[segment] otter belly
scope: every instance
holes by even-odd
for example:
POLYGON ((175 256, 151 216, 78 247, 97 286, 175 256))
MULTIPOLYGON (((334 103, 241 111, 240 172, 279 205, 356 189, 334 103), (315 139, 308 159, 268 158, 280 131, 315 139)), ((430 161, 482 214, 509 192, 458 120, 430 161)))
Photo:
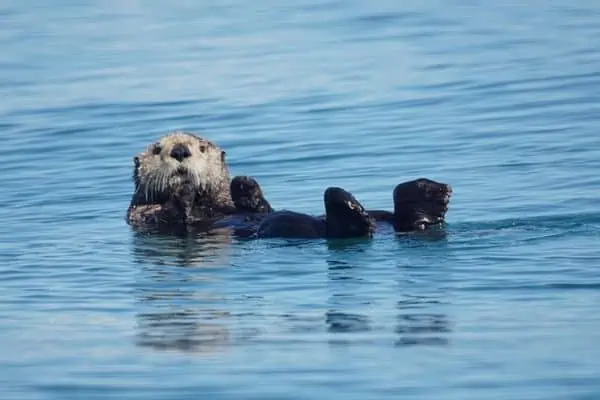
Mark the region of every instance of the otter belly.
POLYGON ((260 238, 321 238, 325 236, 325 220, 305 214, 291 211, 277 211, 267 215, 262 221, 258 227, 256 236, 260 238))

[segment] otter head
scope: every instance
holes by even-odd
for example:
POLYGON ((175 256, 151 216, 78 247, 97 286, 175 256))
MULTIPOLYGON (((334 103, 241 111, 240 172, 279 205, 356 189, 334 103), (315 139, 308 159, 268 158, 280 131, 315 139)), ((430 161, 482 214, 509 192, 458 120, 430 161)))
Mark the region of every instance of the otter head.
POLYGON ((326 234, 328 238, 345 238, 372 237, 375 229, 375 225, 373 220, 358 200, 350 193, 339 187, 328 187, 324 194, 324 200, 326 212, 326 234))
POLYGON ((199 194, 201 199, 226 202, 229 197, 229 173, 225 158, 225 152, 210 141, 191 133, 183 132, 174 132, 164 136, 146 148, 146 150, 135 157, 134 179, 136 190, 134 202, 140 204, 163 203, 167 201, 185 185, 199 194))

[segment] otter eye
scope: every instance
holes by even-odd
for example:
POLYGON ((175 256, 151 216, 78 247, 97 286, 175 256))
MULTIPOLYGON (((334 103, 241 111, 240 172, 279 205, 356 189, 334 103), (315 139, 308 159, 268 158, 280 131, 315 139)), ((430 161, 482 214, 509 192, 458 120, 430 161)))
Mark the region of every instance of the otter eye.
POLYGON ((206 151, 206 146, 204 145, 200 145, 200 152, 203 153, 206 151))
POLYGON ((160 145, 156 145, 153 149, 153 154, 156 155, 160 154, 162 149, 160 145))

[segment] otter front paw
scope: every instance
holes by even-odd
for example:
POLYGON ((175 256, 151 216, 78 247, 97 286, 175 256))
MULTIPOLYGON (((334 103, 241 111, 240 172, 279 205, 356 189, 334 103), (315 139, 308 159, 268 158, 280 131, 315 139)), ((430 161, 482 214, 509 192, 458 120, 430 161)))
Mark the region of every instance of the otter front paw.
POLYGON ((230 183, 230 189, 231 197, 238 212, 261 213, 269 213, 273 211, 272 207, 266 199, 258 182, 254 178, 247 176, 235 176, 230 183))
POLYGON ((196 194, 196 190, 192 183, 187 184, 182 184, 180 188, 175 192, 174 196, 172 196, 172 200, 177 202, 187 207, 189 206, 193 206, 195 200, 196 194))
POLYGON ((171 198, 171 201, 178 210, 183 218, 184 222, 191 222, 190 219, 192 216, 192 211, 196 198, 196 190, 194 186, 190 183, 191 184, 183 184, 174 194, 171 198))
POLYGON ((184 222, 189 222, 192 214, 192 209, 193 209, 196 196, 196 192, 194 186, 191 184, 182 184, 171 196, 169 200, 165 205, 165 208, 171 209, 173 213, 177 215, 178 219, 184 222))
POLYGON ((152 228, 157 227, 160 221, 160 217, 163 212, 163 207, 158 204, 149 204, 145 205, 141 205, 131 206, 128 211, 127 216, 127 221, 130 225, 140 229, 147 228, 152 228))

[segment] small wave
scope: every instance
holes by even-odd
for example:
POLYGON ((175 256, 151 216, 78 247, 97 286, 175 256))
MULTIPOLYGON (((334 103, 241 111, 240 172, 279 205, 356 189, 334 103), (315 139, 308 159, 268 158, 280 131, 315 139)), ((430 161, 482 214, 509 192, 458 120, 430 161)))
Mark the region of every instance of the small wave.
POLYGON ((508 284, 510 283, 499 285, 483 285, 462 287, 457 290, 466 291, 488 291, 492 292, 505 291, 533 291, 538 290, 542 291, 549 290, 595 290, 600 289, 600 282, 580 283, 558 282, 553 283, 529 284, 508 284))
POLYGON ((567 229, 578 228, 589 225, 600 224, 600 212, 586 212, 582 213, 568 213, 549 215, 541 215, 523 218, 515 218, 496 220, 473 221, 454 223, 450 225, 451 229, 455 231, 478 230, 499 230, 511 228, 526 229, 534 231, 538 231, 550 229, 567 229))

